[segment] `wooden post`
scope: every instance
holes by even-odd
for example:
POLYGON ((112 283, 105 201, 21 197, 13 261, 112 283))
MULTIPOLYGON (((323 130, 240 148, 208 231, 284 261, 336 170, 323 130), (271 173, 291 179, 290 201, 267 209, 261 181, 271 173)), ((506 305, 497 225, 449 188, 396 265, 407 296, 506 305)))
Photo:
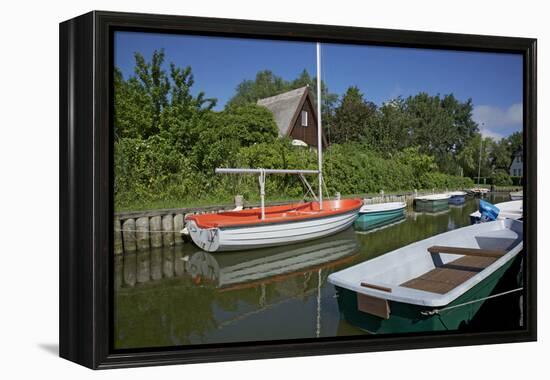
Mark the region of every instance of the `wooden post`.
POLYGON ((162 245, 161 222, 161 217, 159 216, 153 216, 155 217, 151 217, 149 222, 150 226, 150 241, 151 247, 156 248, 161 247, 162 245))
POLYGON ((180 232, 184 227, 184 219, 183 214, 176 214, 174 217, 174 238, 175 244, 182 244, 183 242, 182 235, 180 232))
POLYGON ((132 252, 136 250, 136 234, 135 232, 136 228, 135 219, 128 219, 123 222, 122 227, 122 232, 124 248, 124 252, 132 252))
POLYGON ((149 248, 149 241, 150 237, 149 228, 149 218, 145 217, 141 217, 136 220, 136 236, 137 248, 141 250, 149 248))
POLYGON ((170 247, 174 245, 174 229, 173 216, 170 214, 162 216, 163 242, 163 246, 168 247, 170 247))
POLYGON ((114 255, 118 255, 122 254, 124 250, 121 229, 121 223, 120 219, 116 218, 114 220, 114 255))

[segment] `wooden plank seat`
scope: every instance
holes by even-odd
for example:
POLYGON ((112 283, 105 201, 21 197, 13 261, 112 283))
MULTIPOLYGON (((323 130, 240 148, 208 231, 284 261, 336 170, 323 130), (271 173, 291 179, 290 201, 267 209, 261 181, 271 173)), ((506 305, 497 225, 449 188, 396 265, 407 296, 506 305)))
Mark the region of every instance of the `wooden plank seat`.
POLYGON ((507 252, 503 250, 483 249, 458 247, 442 246, 435 245, 426 249, 431 253, 441 253, 456 254, 468 256, 491 257, 495 258, 499 258, 507 252))
POLYGON ((434 246, 427 249, 431 253, 450 253, 464 255, 462 257, 440 266, 416 278, 404 282, 399 286, 441 294, 445 294, 466 281, 504 255, 506 251, 468 248, 434 246))

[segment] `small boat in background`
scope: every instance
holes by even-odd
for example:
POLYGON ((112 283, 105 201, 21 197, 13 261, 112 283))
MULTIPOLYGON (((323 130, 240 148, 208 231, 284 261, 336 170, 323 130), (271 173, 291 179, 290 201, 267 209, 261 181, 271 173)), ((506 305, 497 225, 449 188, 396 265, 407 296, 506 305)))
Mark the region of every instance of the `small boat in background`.
POLYGON ((445 194, 434 194, 416 197, 414 201, 416 211, 423 212, 435 212, 442 211, 448 209, 449 201, 451 197, 449 194, 445 194))
POLYGON ((358 217, 354 224, 355 229, 359 231, 367 231, 391 224, 404 218, 405 216, 406 203, 402 202, 391 202, 385 203, 366 205, 360 208, 358 217))
POLYGON ((479 223, 481 219, 482 213, 485 210, 490 213, 494 213, 494 208, 496 208, 496 215, 493 217, 499 220, 506 219, 521 220, 523 217, 523 203, 521 200, 517 201, 511 201, 500 203, 493 205, 480 199, 480 210, 470 214, 470 223, 473 224, 479 223))
POLYGON ((523 246, 523 222, 507 219, 464 227, 425 239, 340 271, 331 274, 327 280, 336 287, 339 308, 342 316, 351 324, 371 333, 400 333, 454 330, 467 326, 504 276, 512 267, 519 265, 523 246))
POLYGON ((522 200, 523 198, 523 190, 515 192, 510 192, 510 199, 513 201, 522 200))
POLYGON ((476 187, 468 190, 468 194, 475 196, 481 196, 485 195, 491 191, 487 188, 481 187, 476 187))
POLYGON ((450 198, 448 202, 453 205, 461 205, 465 203, 465 198, 467 194, 466 192, 462 191, 455 191, 453 192, 449 192, 450 198))

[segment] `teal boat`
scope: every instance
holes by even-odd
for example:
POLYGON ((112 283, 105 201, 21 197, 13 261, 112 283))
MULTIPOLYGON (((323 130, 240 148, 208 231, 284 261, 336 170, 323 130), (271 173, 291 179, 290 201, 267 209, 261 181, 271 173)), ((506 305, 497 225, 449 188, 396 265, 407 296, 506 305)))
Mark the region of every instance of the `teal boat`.
POLYGON ((342 317, 351 324, 371 333, 401 333, 456 330, 468 326, 486 299, 491 296, 504 275, 517 269, 523 247, 523 222, 507 219, 465 227, 428 238, 343 270, 330 275, 328 279, 337 289, 338 303, 342 317))
POLYGON ((452 197, 448 194, 432 194, 430 195, 420 196, 415 198, 415 210, 421 212, 437 212, 447 210, 449 207, 449 199, 452 197))
POLYGON ((379 204, 365 205, 359 210, 359 214, 354 224, 354 228, 359 231, 368 231, 382 227, 386 225, 392 224, 405 218, 406 203, 402 202, 392 202, 388 203, 383 203, 379 204))

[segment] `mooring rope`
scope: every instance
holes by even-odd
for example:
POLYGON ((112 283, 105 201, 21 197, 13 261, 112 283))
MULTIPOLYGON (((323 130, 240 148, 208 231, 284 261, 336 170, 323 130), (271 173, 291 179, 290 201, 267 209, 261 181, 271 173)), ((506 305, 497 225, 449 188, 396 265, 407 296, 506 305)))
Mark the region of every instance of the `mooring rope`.
POLYGON ((440 314, 440 313, 464 306, 494 298, 523 290, 523 286, 515 289, 503 292, 493 295, 475 300, 470 301, 456 305, 451 306, 441 309, 435 309, 428 311, 423 311, 420 313, 424 316, 431 316, 440 314))
POLYGON ((181 233, 181 230, 157 230, 153 231, 149 230, 137 230, 119 229, 115 229, 115 232, 126 232, 153 233, 181 233))

